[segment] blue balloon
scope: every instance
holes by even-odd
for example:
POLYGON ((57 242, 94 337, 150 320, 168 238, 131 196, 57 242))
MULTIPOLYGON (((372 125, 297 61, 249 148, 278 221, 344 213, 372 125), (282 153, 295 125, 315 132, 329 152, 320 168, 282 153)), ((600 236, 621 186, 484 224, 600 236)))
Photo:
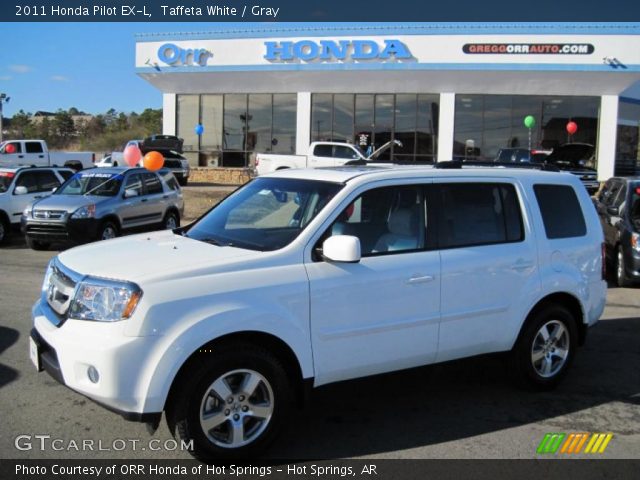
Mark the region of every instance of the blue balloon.
POLYGON ((195 127, 195 133, 200 136, 204 132, 204 128, 202 124, 198 123, 195 127))

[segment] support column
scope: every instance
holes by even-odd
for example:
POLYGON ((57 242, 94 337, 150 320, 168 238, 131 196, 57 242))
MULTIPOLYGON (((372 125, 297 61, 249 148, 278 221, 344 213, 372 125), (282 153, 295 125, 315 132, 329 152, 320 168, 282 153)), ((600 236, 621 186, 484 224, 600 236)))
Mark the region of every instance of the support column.
POLYGON ((598 121, 597 163, 598 180, 603 182, 614 175, 616 148, 618 113, 618 96, 614 95, 603 95, 601 98, 600 115, 598 121))
POLYGON ((296 134, 296 155, 307 155, 311 139, 310 135, 311 129, 311 92, 297 92, 297 111, 296 134))
POLYGON ((454 134, 455 102, 455 93, 440 93, 438 131, 438 142, 437 161, 445 161, 453 159, 454 134))
POLYGON ((177 135, 176 126, 176 94, 170 93, 164 93, 163 96, 163 124, 162 128, 163 134, 168 135, 177 135))

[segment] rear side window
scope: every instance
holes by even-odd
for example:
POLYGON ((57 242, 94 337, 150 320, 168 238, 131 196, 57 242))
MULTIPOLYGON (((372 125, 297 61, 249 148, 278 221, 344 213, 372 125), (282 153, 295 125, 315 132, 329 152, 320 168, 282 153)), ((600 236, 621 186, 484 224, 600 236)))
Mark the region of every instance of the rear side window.
POLYGON ((441 248, 450 248, 516 242, 523 240, 524 236, 522 217, 517 195, 514 186, 509 184, 459 183, 461 184, 443 184, 437 185, 441 201, 441 209, 439 217, 439 244, 441 248))
POLYGON ((574 190, 571 186, 561 185, 544 185, 540 184, 534 186, 534 191, 539 205, 545 228, 547 238, 552 239, 579 237, 586 235, 586 225, 580 204, 574 190))
POLYGON ((161 184, 160 179, 155 173, 143 173, 144 182, 146 186, 147 194, 154 194, 163 193, 163 189, 161 184))
POLYGON ((25 142, 25 145, 26 153, 43 153, 42 143, 38 142, 25 142))
POLYGON ((314 155, 320 157, 332 157, 332 146, 330 145, 324 145, 320 144, 322 145, 316 145, 314 149, 314 155))

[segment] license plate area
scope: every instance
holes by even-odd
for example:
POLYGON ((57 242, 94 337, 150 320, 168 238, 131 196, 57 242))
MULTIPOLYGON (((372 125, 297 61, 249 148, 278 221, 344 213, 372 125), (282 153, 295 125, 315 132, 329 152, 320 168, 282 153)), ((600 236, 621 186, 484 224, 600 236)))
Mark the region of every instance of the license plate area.
POLYGON ((38 345, 34 339, 31 336, 29 339, 29 353, 31 361, 35 367, 37 371, 41 371, 42 369, 40 358, 40 351, 38 345))

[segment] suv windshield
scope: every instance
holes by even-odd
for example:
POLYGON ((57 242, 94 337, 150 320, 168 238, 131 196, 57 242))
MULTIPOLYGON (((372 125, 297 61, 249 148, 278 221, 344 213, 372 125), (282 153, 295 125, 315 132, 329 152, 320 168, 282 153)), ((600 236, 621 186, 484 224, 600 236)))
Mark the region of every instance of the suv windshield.
POLYGON ((119 192, 123 178, 122 174, 90 172, 78 172, 54 193, 58 195, 84 195, 107 196, 115 196, 119 192))
POLYGON ((15 175, 13 172, 0 172, 0 193, 5 193, 11 184, 15 175))
POLYGON ((233 246, 262 251, 269 251, 279 249, 291 243, 342 187, 342 185, 328 182, 294 179, 268 178, 258 178, 232 194, 196 223, 187 233, 188 237, 222 246, 233 246))

